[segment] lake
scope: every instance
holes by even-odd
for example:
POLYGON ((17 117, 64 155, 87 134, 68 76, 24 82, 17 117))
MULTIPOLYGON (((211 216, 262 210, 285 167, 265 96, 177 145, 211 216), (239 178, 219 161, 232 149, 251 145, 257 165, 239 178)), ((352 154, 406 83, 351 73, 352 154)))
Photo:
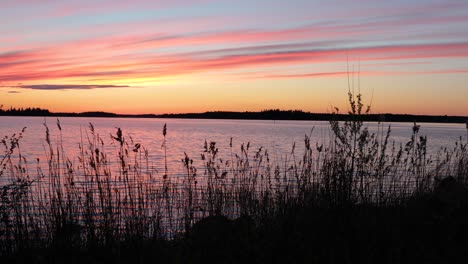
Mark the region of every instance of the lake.
MULTIPOLYGON (((196 165, 200 166, 205 141, 210 142, 216 142, 216 146, 219 150, 219 157, 227 157, 231 152, 230 143, 232 137, 232 153, 240 153, 241 144, 250 143, 250 148, 253 152, 261 147, 268 150, 271 157, 277 161, 285 159, 290 154, 294 143, 297 156, 302 155, 305 135, 310 135, 312 147, 329 141, 330 134, 329 123, 321 121, 282 121, 260 120, 222 120, 188 119, 88 118, 62 117, 59 119, 62 129, 61 134, 65 155, 75 162, 79 152, 79 144, 89 136, 89 123, 93 125, 97 134, 101 137, 110 155, 116 155, 117 144, 111 139, 111 134, 115 136, 117 128, 121 128, 127 141, 133 144, 140 144, 148 150, 150 162, 160 171, 164 169, 163 126, 167 124, 166 142, 168 170, 173 174, 179 174, 183 169, 181 160, 186 152, 196 165)), ((11 117, 1 116, 0 121, 0 136, 6 136, 20 132, 22 128, 27 127, 20 142, 21 152, 31 165, 38 158, 43 159, 46 147, 46 131, 44 123, 48 126, 53 146, 60 140, 60 132, 57 126, 57 118, 51 117, 11 117)), ((428 153, 434 156, 441 147, 452 148, 460 137, 466 143, 467 131, 465 124, 421 123, 419 135, 428 135, 428 153)), ((413 123, 386 123, 382 125, 375 123, 367 124, 371 131, 381 134, 391 125, 391 132, 390 141, 404 144, 411 138, 413 123)))

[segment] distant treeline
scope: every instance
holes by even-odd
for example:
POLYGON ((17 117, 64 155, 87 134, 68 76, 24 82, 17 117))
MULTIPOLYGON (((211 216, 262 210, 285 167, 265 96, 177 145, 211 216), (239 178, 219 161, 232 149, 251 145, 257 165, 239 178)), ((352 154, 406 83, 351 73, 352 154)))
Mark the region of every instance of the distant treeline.
MULTIPOLYGON (((7 116, 45 116, 68 117, 111 117, 134 118, 178 118, 201 119, 241 119, 264 120, 313 120, 318 121, 341 120, 352 120, 355 116, 347 114, 315 113, 306 112, 299 110, 283 110, 275 109, 265 110, 258 112, 244 112, 222 111, 213 111, 201 113, 165 114, 158 115, 154 114, 139 114, 135 115, 127 114, 118 114, 98 111, 94 112, 70 113, 51 112, 47 109, 35 108, 12 108, 6 109, 0 108, 0 115, 7 116)), ((384 114, 367 114, 359 116, 360 120, 371 122, 414 122, 423 123, 427 122, 440 123, 464 123, 468 122, 468 116, 446 116, 423 115, 395 114, 386 113, 384 114)))
POLYGON ((29 108, 15 108, 11 107, 8 109, 3 109, 3 106, 0 106, 0 115, 7 116, 48 116, 52 114, 49 110, 45 109, 27 107, 29 108))
MULTIPOLYGON (((314 113, 306 112, 299 110, 266 110, 259 112, 233 112, 219 111, 200 113, 176 114, 170 114, 158 115, 158 117, 167 118, 189 118, 212 119, 245 119, 268 120, 313 120, 318 121, 341 120, 349 120, 353 119, 353 115, 346 114, 314 113)), ((366 114, 358 116, 360 120, 371 122, 423 122, 446 123, 464 123, 468 121, 468 117, 460 116, 438 116, 420 115, 398 114, 387 114, 366 114)))

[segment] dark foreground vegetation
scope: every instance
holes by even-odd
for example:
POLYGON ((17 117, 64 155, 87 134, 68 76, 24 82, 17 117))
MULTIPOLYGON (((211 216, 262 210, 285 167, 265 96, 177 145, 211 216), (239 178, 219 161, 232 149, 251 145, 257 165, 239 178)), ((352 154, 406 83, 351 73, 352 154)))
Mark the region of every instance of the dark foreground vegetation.
MULTIPOLYGON (((230 153, 219 154, 216 142, 205 142, 201 155, 202 167, 197 167, 190 156, 181 157, 181 165, 186 173, 174 176, 166 167, 155 170, 148 158, 148 151, 134 139, 127 138, 120 128, 112 137, 117 154, 107 153, 105 143, 91 124, 79 147, 79 158, 67 157, 59 134, 54 142, 46 126, 45 161, 30 161, 21 155, 21 133, 3 138, 4 152, 1 156, 0 178, 3 184, 0 195, 0 263, 203 263, 338 263, 465 263, 468 259, 468 143, 463 138, 433 156, 426 154, 428 139, 420 134, 419 127, 415 124, 406 144, 389 143, 391 128, 382 126, 377 133, 369 132, 364 123, 366 114, 360 96, 349 94, 350 111, 346 122, 338 122, 337 116, 332 116, 330 123, 332 137, 329 142, 312 142, 306 134, 304 141, 304 152, 297 155, 295 146, 278 160, 274 160, 264 148, 252 149, 248 143, 235 150, 231 147, 230 153)), ((164 139, 161 147, 168 148, 164 139)), ((163 136, 168 133, 164 125, 163 136)), ((58 130, 63 130, 57 120, 58 130)))
MULTIPOLYGON (((0 106, 0 116, 43 116, 66 117, 109 117, 132 118, 179 118, 202 119, 230 119, 269 120, 300 120, 329 121, 331 118, 343 121, 350 121, 351 116, 345 114, 331 113, 312 113, 299 110, 283 110, 275 109, 265 110, 258 112, 213 111, 201 113, 162 114, 158 115, 154 114, 119 114, 99 111, 78 113, 52 112, 46 109, 36 108, 18 108, 2 109, 0 106)), ((407 122, 430 123, 468 123, 468 117, 460 116, 450 116, 418 115, 382 113, 384 114, 367 114, 360 117, 363 122, 407 122)))

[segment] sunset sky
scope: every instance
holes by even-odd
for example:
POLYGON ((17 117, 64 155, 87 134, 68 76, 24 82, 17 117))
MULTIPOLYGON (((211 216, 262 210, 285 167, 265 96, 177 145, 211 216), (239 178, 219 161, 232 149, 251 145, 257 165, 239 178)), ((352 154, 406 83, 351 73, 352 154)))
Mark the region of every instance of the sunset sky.
POLYGON ((199 112, 218 110, 241 111, 255 111, 274 108, 285 109, 298 109, 315 112, 330 112, 335 105, 345 112, 348 83, 363 94, 365 102, 371 104, 373 113, 390 112, 394 113, 468 115, 468 0, 413 1, 403 0, 382 1, 364 0, 351 1, 345 0, 233 0, 173 0, 169 1, 99 0, 66 1, 46 0, 1 0, 0 5, 0 103, 5 107, 41 107, 56 112, 106 111, 120 113, 166 113, 199 112))

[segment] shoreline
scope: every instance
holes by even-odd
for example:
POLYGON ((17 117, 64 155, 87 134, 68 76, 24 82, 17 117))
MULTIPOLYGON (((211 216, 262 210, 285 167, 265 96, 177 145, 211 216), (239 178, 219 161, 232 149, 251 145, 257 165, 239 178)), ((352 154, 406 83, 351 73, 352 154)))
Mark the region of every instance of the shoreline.
MULTIPOLYGON (((343 121, 353 121, 354 116, 346 114, 336 114, 314 113, 299 111, 279 111, 275 110, 258 112, 233 112, 221 111, 198 113, 166 114, 118 114, 106 112, 59 113, 48 112, 45 112, 18 112, 10 113, 6 111, 0 112, 0 116, 11 116, 16 117, 20 116, 39 117, 82 117, 105 118, 156 118, 160 119, 164 118, 171 119, 208 119, 231 120, 251 120, 305 121, 328 121, 332 120, 343 121)), ((449 123, 468 124, 468 116, 450 116, 428 115, 394 114, 384 113, 386 114, 374 114, 360 115, 359 119, 365 122, 378 122, 427 123, 449 123)))

